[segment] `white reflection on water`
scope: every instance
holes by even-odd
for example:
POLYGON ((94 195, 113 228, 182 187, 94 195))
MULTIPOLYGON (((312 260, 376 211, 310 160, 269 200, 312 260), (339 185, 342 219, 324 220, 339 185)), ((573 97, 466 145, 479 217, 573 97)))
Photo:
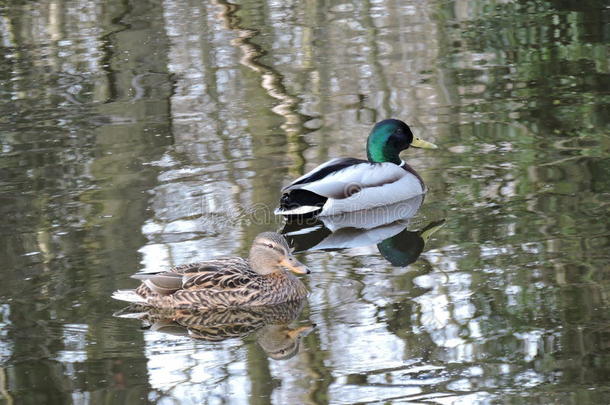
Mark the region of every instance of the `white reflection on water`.
POLYGON ((245 401, 249 394, 249 381, 245 372, 245 366, 243 354, 239 349, 241 342, 237 339, 208 344, 181 337, 173 337, 166 334, 151 332, 146 332, 145 337, 146 353, 148 360, 149 381, 152 387, 158 390, 169 400, 173 398, 180 398, 182 403, 202 403, 208 399, 216 397, 220 399, 230 397, 240 401, 245 401))
POLYGON ((57 360, 66 363, 72 363, 85 362, 87 359, 87 349, 88 341, 86 337, 88 330, 88 325, 84 324, 64 324, 61 331, 64 348, 57 355, 57 360))
POLYGON ((8 335, 8 330, 10 326, 10 308, 9 304, 0 304, 0 364, 4 364, 10 357, 13 351, 11 341, 7 339, 8 335))

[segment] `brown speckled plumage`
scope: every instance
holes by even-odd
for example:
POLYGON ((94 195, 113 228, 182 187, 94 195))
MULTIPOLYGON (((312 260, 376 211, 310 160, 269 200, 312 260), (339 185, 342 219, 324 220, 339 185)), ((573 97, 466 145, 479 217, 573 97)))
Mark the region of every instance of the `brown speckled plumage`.
POLYGON ((190 309, 201 310, 219 308, 245 307, 271 305, 303 299, 308 293, 306 288, 300 280, 285 268, 303 273, 308 270, 292 256, 284 239, 277 233, 264 233, 255 238, 249 259, 237 258, 221 258, 208 261, 177 266, 165 272, 154 274, 141 274, 134 276, 144 281, 134 292, 149 306, 160 308, 190 309))
POLYGON ((154 292, 144 283, 136 289, 136 293, 145 298, 147 303, 155 307, 187 308, 194 309, 223 308, 245 306, 273 305, 289 301, 303 299, 307 294, 307 289, 297 277, 285 271, 264 276, 252 271, 247 260, 240 258, 228 258, 177 267, 169 271, 183 275, 182 280, 182 288, 169 295, 161 295, 154 292))

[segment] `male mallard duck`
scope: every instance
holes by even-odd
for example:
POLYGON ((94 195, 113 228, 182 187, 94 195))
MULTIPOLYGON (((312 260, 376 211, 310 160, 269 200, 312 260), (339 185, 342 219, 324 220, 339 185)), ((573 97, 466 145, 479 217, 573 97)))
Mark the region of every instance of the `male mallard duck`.
POLYGON ((425 193, 425 186, 422 179, 413 168, 399 158, 399 153, 411 146, 421 148, 436 149, 436 145, 413 136, 407 124, 397 119, 386 119, 376 124, 369 135, 367 142, 367 153, 368 161, 354 158, 335 158, 315 168, 283 189, 279 208, 274 212, 278 215, 303 215, 307 214, 330 215, 370 208, 395 203, 425 193))
POLYGON ((132 277, 144 281, 136 290, 119 290, 113 294, 113 298, 160 308, 204 309, 272 305, 304 298, 307 294, 307 290, 301 281, 285 269, 290 270, 298 274, 307 274, 311 272, 293 256, 284 237, 274 232, 266 232, 258 235, 252 245, 248 260, 240 258, 223 258, 178 266, 164 272, 136 274, 132 277))

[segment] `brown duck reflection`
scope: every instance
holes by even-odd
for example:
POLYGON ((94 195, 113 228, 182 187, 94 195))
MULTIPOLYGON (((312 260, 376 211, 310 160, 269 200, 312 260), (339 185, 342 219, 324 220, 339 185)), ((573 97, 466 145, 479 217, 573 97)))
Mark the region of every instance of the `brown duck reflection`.
POLYGON ((302 309, 305 300, 299 300, 271 306, 265 306, 241 308, 229 308, 201 311, 177 309, 160 309, 134 304, 114 314, 118 317, 139 319, 145 324, 142 328, 178 336, 185 336, 195 339, 216 342, 232 338, 244 338, 251 335, 255 336, 257 342, 269 357, 275 360, 283 360, 293 357, 299 350, 301 338, 307 335, 316 326, 312 324, 297 326, 289 326, 296 320, 302 309))
POLYGON ((409 222, 419 209, 423 201, 422 195, 417 197, 387 206, 356 212, 352 212, 339 215, 288 221, 281 232, 295 251, 318 250, 338 250, 372 245, 376 244, 380 254, 394 266, 406 266, 414 262, 421 254, 429 237, 444 225, 445 220, 432 221, 422 229, 415 231, 408 230, 409 222))

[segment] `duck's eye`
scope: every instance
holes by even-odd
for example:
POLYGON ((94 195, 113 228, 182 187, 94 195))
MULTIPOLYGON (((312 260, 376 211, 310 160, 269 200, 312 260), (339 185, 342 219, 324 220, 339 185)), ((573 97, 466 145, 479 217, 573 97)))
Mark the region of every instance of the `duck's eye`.
POLYGON ((270 243, 265 244, 266 247, 273 248, 273 245, 270 243))

